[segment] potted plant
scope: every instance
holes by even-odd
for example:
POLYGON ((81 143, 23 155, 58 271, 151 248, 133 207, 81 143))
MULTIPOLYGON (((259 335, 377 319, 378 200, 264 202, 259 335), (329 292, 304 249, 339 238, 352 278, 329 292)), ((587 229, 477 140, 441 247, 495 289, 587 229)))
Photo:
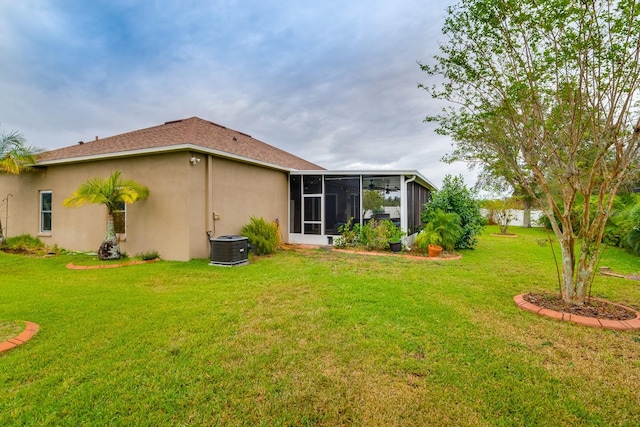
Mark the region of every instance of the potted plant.
POLYGON ((392 252, 400 252, 402 249, 402 238, 405 234, 401 229, 389 221, 389 247, 392 252))
POLYGON ((429 257, 434 257, 439 256, 443 249, 448 252, 453 251, 455 244, 462 234, 462 229, 459 215, 453 212, 445 213, 441 209, 437 209, 434 213, 432 220, 426 224, 424 228, 417 236, 415 242, 418 248, 428 251, 429 257))

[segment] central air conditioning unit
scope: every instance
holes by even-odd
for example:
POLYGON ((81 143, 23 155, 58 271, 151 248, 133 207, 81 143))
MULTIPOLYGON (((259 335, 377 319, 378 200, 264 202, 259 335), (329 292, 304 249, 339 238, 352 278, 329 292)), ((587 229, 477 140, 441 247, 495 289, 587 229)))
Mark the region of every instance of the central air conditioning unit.
POLYGON ((215 238, 209 237, 210 243, 210 261, 209 265, 220 266, 238 266, 248 264, 248 237, 237 236, 222 236, 215 238))

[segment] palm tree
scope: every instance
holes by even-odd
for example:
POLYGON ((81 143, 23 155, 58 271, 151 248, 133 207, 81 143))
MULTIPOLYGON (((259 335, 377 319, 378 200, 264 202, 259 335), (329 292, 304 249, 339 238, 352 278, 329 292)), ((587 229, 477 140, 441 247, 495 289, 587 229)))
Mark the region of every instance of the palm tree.
MULTIPOLYGON (((15 131, 10 133, 0 133, 0 172, 15 174, 19 174, 30 169, 35 162, 35 156, 40 150, 26 145, 26 140, 22 134, 15 131)), ((1 220, 0 222, 0 245, 4 244, 6 240, 3 232, 1 220)))
POLYGON ((73 208, 81 206, 86 203, 97 204, 102 204, 106 206, 108 214, 107 228, 105 238, 99 249, 98 253, 100 260, 117 259, 121 257, 120 250, 114 226, 114 211, 118 209, 123 203, 130 204, 148 197, 150 192, 147 187, 132 180, 125 180, 121 178, 121 172, 117 169, 107 179, 97 178, 91 179, 80 185, 72 195, 63 201, 63 206, 73 208))

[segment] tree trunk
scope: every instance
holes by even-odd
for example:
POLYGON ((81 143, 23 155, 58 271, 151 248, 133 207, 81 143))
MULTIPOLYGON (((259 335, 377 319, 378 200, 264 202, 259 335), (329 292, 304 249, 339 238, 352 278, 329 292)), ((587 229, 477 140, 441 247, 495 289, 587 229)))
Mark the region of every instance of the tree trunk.
POLYGON ((117 237, 115 231, 113 215, 110 211, 108 214, 107 229, 105 238, 100 247, 98 251, 98 255, 100 260, 106 260, 119 259, 121 255, 120 249, 118 244, 117 237))
POLYGON ((573 304, 581 305, 582 302, 577 294, 574 285, 575 257, 575 248, 573 238, 571 235, 566 232, 562 234, 560 243, 561 247, 562 261, 562 275, 561 292, 563 301, 573 304))
POLYGON ((531 203, 530 201, 526 196, 523 201, 523 222, 522 226, 525 228, 531 228, 531 203))
POLYGON ((2 223, 0 219, 0 246, 4 245, 6 241, 6 237, 5 237, 3 232, 2 223))

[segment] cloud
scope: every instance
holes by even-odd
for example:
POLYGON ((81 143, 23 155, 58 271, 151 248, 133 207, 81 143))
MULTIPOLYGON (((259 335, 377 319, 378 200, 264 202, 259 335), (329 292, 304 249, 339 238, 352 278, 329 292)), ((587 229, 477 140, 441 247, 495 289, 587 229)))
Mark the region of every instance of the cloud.
POLYGON ((435 54, 447 2, 409 0, 401 2, 374 0, 369 2, 219 1, 210 2, 190 1, 181 2, 77 1, 44 2, 27 0, 0 5, 0 47, 3 52, 3 65, 0 69, 0 122, 5 129, 23 131, 29 143, 50 149, 159 124, 169 120, 198 116, 238 130, 331 169, 417 169, 437 185, 448 171, 474 179, 463 165, 443 165, 439 160, 450 148, 450 141, 435 134, 422 120, 438 108, 416 84, 426 78, 415 61, 425 61, 435 54))

